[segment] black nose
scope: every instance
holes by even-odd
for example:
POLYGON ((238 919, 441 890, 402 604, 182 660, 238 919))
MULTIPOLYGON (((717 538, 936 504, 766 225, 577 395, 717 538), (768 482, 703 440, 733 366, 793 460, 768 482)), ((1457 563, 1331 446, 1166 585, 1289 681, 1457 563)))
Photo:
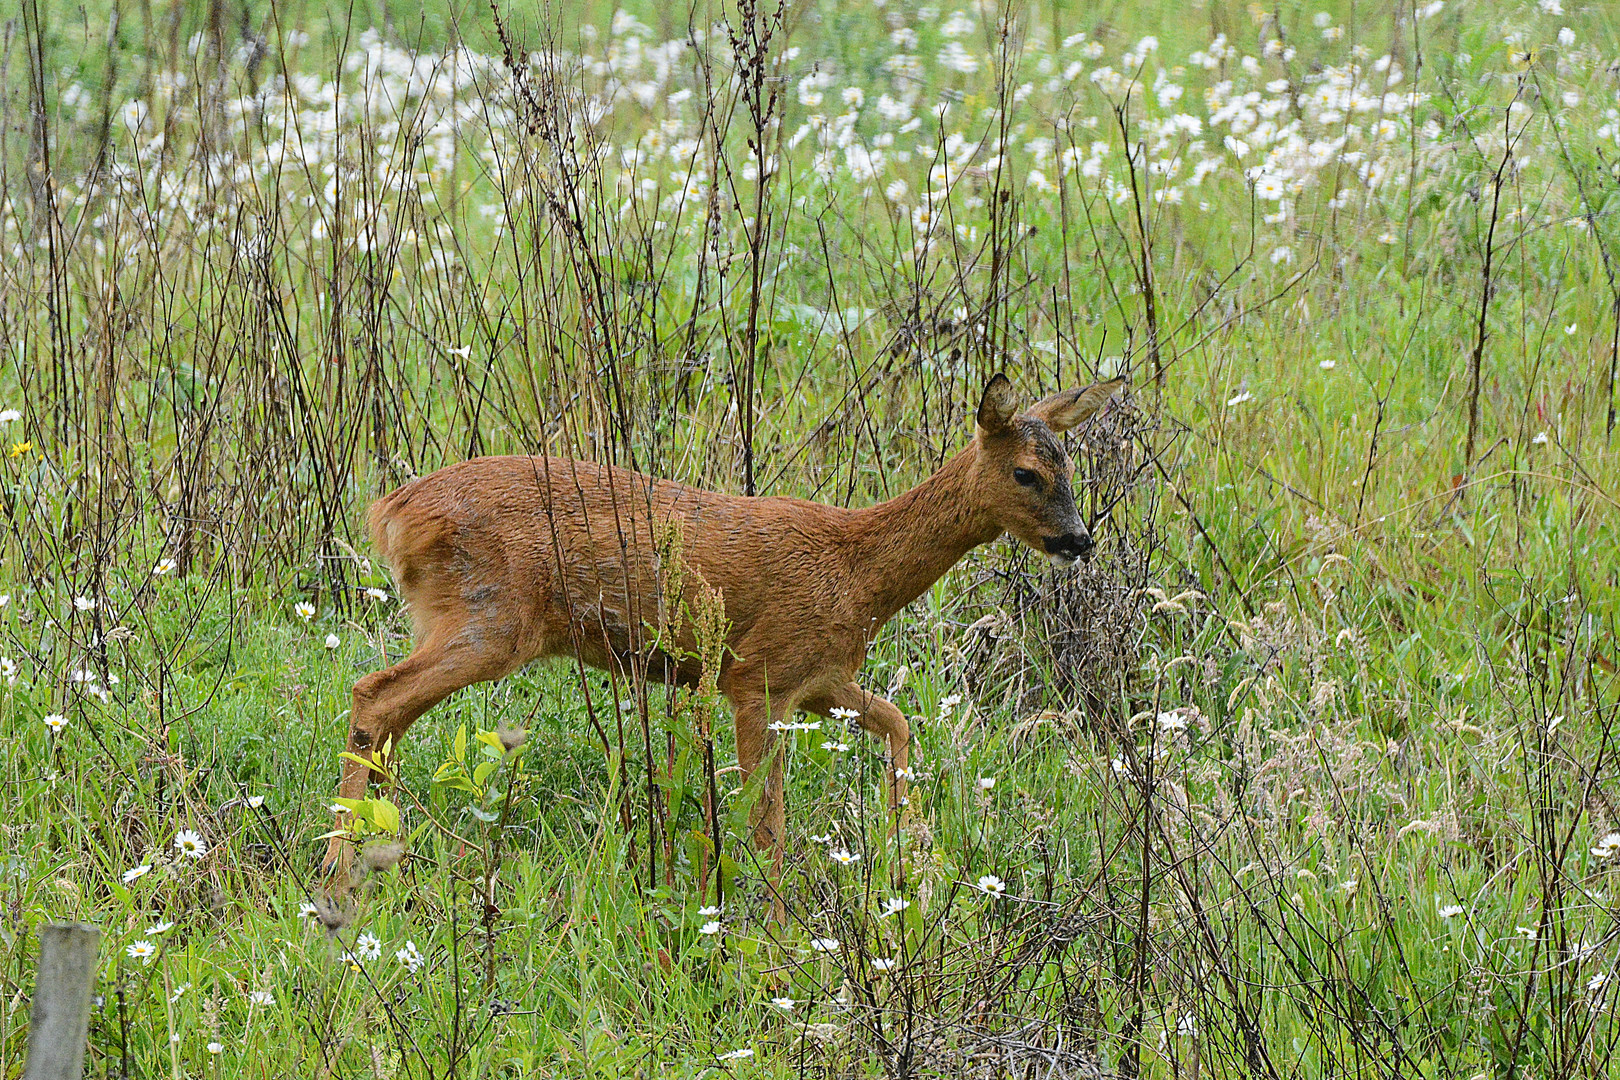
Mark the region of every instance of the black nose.
POLYGON ((1043 539, 1046 553, 1073 559, 1088 558, 1096 546, 1089 533, 1071 533, 1058 537, 1048 537, 1043 539))

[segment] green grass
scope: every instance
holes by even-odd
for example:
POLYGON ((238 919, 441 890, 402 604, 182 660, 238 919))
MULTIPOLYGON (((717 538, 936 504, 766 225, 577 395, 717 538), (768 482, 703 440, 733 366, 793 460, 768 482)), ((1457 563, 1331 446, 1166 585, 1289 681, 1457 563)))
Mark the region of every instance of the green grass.
POLYGON ((781 171, 769 185, 755 395, 742 401, 756 175, 721 33, 659 60, 650 51, 737 12, 641 13, 639 29, 599 4, 510 19, 518 52, 558 45, 620 66, 530 70, 539 113, 514 94, 487 7, 248 5, 223 14, 214 64, 209 8, 32 10, 10 43, 0 279, 0 436, 0 653, 17 666, 0 693, 0 1076, 21 1075, 39 924, 81 918, 104 934, 88 1071, 95 1076, 1079 1076, 1081 1057, 1147 1076, 1612 1076, 1615 1068, 1615 765, 1620 470, 1612 444, 1615 311, 1616 16, 1600 4, 1449 3, 1422 18, 1345 4, 1203 5, 1044 5, 1011 11, 1015 64, 997 64, 993 21, 902 5, 795 7, 771 40, 781 171), (1074 446, 1102 547, 1091 569, 1055 576, 1004 540, 974 554, 884 629, 861 676, 915 719, 919 774, 902 843, 891 840, 877 746, 829 726, 790 737, 785 926, 771 925, 725 714, 714 717, 720 851, 711 850, 699 701, 629 686, 558 664, 458 693, 414 727, 396 763, 406 858, 309 918, 353 682, 406 651, 410 626, 360 535, 365 504, 399 482, 470 454, 548 448, 740 492, 751 452, 760 491, 859 505, 902 491, 967 440, 981 386, 998 369, 1032 397, 1115 369, 1132 376, 1131 410, 1074 446), (1391 55, 1417 103, 1338 107, 1311 97, 1358 61, 1360 95, 1391 55), (491 59, 452 92, 449 67, 405 68, 458 42, 491 59), (32 102, 49 118, 53 201, 25 121, 32 102), (1102 76, 1151 33, 1136 95, 1102 76), (456 758, 497 765, 472 794, 441 781, 456 758), (519 730, 521 751, 483 754, 477 733, 519 730), (280 72, 309 77, 294 108, 271 93, 280 72), (1256 177, 1266 123, 1288 151, 1256 177), (575 154, 532 134, 562 116, 575 154), (180 830, 203 836, 202 859, 175 850, 180 830), (1218 34, 1237 52, 1201 67, 1218 34))

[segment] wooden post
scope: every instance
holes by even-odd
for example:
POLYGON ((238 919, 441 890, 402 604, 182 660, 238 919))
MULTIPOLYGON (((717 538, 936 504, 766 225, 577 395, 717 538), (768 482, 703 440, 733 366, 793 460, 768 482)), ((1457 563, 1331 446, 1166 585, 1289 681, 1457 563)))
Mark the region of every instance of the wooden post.
POLYGON ((22 1080, 81 1080, 86 1046, 89 1014, 95 980, 99 930, 85 923, 51 924, 41 930, 35 989, 32 1004, 28 1054, 22 1080))

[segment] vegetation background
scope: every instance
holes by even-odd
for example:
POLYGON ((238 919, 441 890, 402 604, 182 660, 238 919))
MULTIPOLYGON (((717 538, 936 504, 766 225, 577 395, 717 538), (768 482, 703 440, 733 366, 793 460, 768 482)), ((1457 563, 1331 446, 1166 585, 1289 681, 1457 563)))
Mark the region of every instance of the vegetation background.
POLYGON ((921 3, 547 4, 21 1, 0 39, 0 429, 0 798, 0 1076, 20 1074, 39 924, 84 918, 105 931, 89 1061, 93 1076, 1274 1076, 1575 1077, 1617 1073, 1617 567, 1616 343, 1620 340, 1620 10, 1578 0, 921 3), (789 926, 768 925, 724 716, 709 700, 554 665, 460 693, 412 729, 393 797, 356 807, 371 870, 350 905, 320 904, 314 876, 353 680, 408 648, 408 622, 358 531, 366 503, 399 482, 472 454, 548 449, 720 488, 862 504, 903 491, 967 440, 980 387, 997 370, 1034 395, 1119 372, 1133 380, 1127 400, 1070 442, 1101 550, 1089 566, 1058 573, 1004 541, 977 552, 887 628, 862 676, 915 717, 920 772, 903 841, 889 841, 877 749, 830 726, 789 732, 789 926))

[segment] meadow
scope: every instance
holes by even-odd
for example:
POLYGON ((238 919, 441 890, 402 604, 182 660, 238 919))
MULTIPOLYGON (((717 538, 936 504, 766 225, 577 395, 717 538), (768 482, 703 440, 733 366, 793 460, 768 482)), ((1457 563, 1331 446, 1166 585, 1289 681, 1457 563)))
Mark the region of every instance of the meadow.
POLYGON ((1620 10, 1594 0, 919 3, 903 0, 507 6, 283 1, 20 3, 0 38, 0 800, 0 1078, 21 1075, 40 924, 84 919, 103 931, 86 1075, 114 1077, 1593 1077, 1619 1075, 1620 872, 1617 373, 1620 315, 1620 10), (1129 391, 1068 443, 1097 555, 1063 571, 1005 538, 974 552, 884 629, 861 676, 913 718, 915 783, 896 836, 876 739, 805 716, 776 740, 788 768, 787 921, 773 923, 725 708, 712 695, 554 663, 458 693, 416 724, 372 798, 345 809, 364 856, 353 896, 329 902, 318 879, 354 681, 408 651, 411 622, 363 533, 367 503, 403 482, 474 454, 543 452, 607 461, 714 489, 864 506, 906 490, 969 440, 982 387, 1004 371, 1024 398, 1123 374, 1129 391))

